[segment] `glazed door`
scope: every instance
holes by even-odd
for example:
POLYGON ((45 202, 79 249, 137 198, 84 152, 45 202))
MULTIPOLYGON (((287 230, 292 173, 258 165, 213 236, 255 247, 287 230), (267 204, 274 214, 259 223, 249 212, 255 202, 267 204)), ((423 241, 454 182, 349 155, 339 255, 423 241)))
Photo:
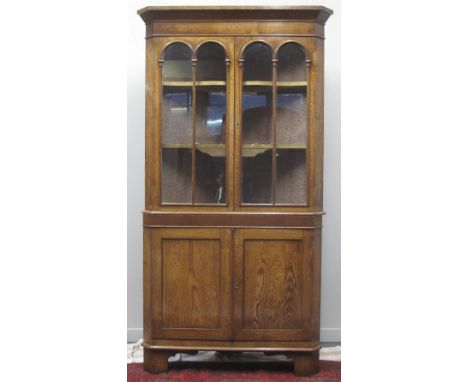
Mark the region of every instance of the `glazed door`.
POLYGON ((224 37, 217 38, 182 36, 176 38, 158 38, 155 42, 153 57, 157 64, 155 68, 155 91, 159 92, 156 98, 154 117, 155 129, 148 132, 155 135, 150 141, 155 143, 148 154, 150 169, 148 177, 153 197, 158 208, 202 210, 210 209, 223 210, 232 209, 232 179, 233 163, 231 159, 233 148, 232 128, 234 91, 233 86, 234 75, 231 63, 233 39, 224 37))
POLYGON ((234 334, 236 340, 267 340, 294 341, 318 339, 320 283, 320 232, 315 230, 281 229, 241 229, 235 231, 234 254, 234 334), (316 312, 313 317, 312 312, 316 312))
POLYGON ((170 229, 146 229, 145 234, 150 236, 150 248, 146 248, 145 261, 149 261, 145 268, 149 273, 144 277, 151 280, 150 300, 151 304, 151 337, 159 339, 210 339, 214 340, 229 339, 231 332, 231 321, 232 309, 231 292, 232 288, 230 263, 231 233, 230 229, 219 229, 174 228, 170 229))
POLYGON ((236 154, 235 183, 236 209, 249 210, 295 210, 312 210, 311 197, 311 179, 320 175, 313 172, 314 154, 311 150, 318 138, 314 136, 312 126, 316 100, 313 95, 317 85, 314 76, 317 72, 317 68, 312 59, 316 44, 315 39, 305 38, 270 37, 266 38, 236 37, 235 42, 236 64, 236 103, 235 130, 236 154))

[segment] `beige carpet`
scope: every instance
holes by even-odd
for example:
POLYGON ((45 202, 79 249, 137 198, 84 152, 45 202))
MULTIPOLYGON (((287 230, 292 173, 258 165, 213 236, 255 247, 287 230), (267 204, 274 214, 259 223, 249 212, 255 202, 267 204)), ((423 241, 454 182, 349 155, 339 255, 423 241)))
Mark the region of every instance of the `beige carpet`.
MULTIPOLYGON (((178 354, 168 360, 171 361, 183 361, 206 362, 260 362, 283 361, 287 359, 285 355, 266 356, 260 352, 250 352, 221 354, 213 351, 201 351, 196 355, 178 354)), ((143 355, 142 338, 136 343, 131 343, 127 344, 127 363, 143 363, 143 355)), ((335 346, 333 347, 324 347, 320 349, 320 360, 337 361, 341 361, 341 346, 335 346)))

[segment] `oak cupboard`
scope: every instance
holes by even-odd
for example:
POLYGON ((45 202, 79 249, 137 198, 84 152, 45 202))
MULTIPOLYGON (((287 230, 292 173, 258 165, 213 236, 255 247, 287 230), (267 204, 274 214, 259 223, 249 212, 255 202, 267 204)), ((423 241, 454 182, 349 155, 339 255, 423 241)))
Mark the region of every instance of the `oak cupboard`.
POLYGON ((192 353, 201 350, 236 351, 262 351, 268 354, 283 353, 293 359, 296 375, 308 375, 317 371, 319 343, 321 232, 322 216, 324 24, 333 11, 321 6, 297 7, 147 7, 137 11, 146 23, 146 172, 144 227, 144 369, 155 373, 167 371, 169 356, 181 352, 192 353))

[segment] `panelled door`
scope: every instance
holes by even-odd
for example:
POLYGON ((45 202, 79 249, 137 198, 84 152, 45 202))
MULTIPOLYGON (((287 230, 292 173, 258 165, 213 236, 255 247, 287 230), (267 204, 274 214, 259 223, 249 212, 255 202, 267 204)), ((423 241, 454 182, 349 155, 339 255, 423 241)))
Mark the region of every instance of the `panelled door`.
POLYGON ((161 339, 209 339, 216 340, 229 339, 231 335, 232 309, 231 291, 232 291, 230 255, 231 251, 231 229, 172 228, 170 229, 146 229, 144 234, 148 236, 149 248, 145 248, 145 269, 151 279, 151 337, 161 339))
POLYGON ((234 231, 234 288, 233 292, 234 310, 234 337, 238 340, 305 340, 318 339, 320 268, 320 230, 270 229, 240 229, 234 231), (317 312, 314 317, 311 312, 317 312))

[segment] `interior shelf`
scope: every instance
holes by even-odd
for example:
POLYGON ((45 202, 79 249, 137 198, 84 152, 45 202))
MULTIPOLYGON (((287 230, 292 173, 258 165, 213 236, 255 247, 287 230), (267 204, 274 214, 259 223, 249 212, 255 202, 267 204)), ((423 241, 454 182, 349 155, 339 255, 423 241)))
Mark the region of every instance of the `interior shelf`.
MULTIPOLYGON (((277 81, 276 84, 277 87, 300 87, 307 86, 307 81, 277 81)), ((243 84, 245 86, 272 86, 274 82, 270 81, 244 81, 243 84)))
MULTIPOLYGON (((163 81, 163 86, 182 87, 190 87, 193 85, 193 81, 163 81)), ((226 81, 196 81, 195 84, 197 86, 226 86, 226 81)))
MULTIPOLYGON (((196 149, 203 153, 207 154, 213 157, 226 157, 226 151, 225 144, 196 144, 196 149)), ((273 148, 273 144, 248 144, 242 146, 242 157, 254 157, 264 152, 273 148)), ((293 149, 304 150, 308 147, 304 144, 277 144, 276 147, 277 150, 284 149, 293 149)), ((166 149, 192 149, 192 143, 184 143, 182 144, 163 144, 162 147, 166 149)))
MULTIPOLYGON (((207 154, 213 157, 226 157, 226 149, 225 144, 215 144, 207 143, 205 144, 196 144, 196 149, 203 153, 207 154)), ((163 144, 162 147, 166 149, 192 149, 192 143, 184 144, 163 144)))
MULTIPOLYGON (((273 148, 273 144, 246 144, 242 146, 242 157, 254 157, 264 152, 273 148)), ((307 149, 307 145, 303 144, 277 144, 275 149, 300 149, 304 150, 307 149)))

